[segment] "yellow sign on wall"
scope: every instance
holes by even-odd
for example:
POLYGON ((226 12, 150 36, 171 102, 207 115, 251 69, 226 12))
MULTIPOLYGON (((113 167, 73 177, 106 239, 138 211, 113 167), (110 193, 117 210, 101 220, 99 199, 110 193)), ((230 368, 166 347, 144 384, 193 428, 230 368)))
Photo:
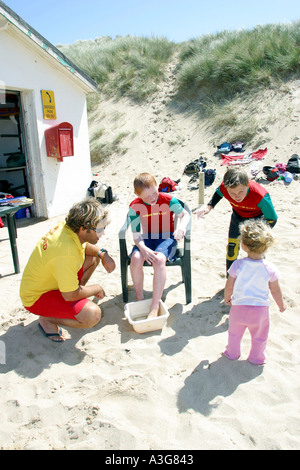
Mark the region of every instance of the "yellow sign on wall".
POLYGON ((56 111, 54 93, 53 91, 45 90, 41 90, 42 98, 43 109, 44 115, 44 119, 56 119, 56 111))

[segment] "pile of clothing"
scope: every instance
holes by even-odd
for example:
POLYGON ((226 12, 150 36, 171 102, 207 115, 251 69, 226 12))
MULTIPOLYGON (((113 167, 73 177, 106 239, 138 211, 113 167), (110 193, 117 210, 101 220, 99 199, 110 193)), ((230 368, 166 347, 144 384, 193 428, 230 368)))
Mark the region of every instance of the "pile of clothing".
POLYGON ((215 153, 224 153, 226 154, 232 151, 236 152, 240 152, 244 151, 244 147, 243 149, 244 143, 242 142, 238 141, 234 143, 223 142, 221 145, 217 146, 217 152, 215 153))
POLYGON ((164 177, 161 181, 158 190, 160 192, 165 192, 169 193, 170 192, 174 192, 177 188, 180 181, 180 179, 175 181, 173 180, 169 177, 164 177))
MULTIPOLYGON (((13 196, 11 194, 0 192, 0 199, 6 199, 13 198, 13 196)), ((3 228, 4 226, 4 224, 0 216, 0 228, 3 228)), ((4 205, 4 200, 3 203, 4 205)))
POLYGON ((221 165, 235 165, 246 164, 251 162, 255 160, 260 160, 264 158, 267 153, 268 149, 264 148, 265 149, 258 149, 257 151, 242 155, 236 155, 232 156, 230 155, 221 153, 222 161, 221 160, 221 165))
POLYGON ((190 178, 188 188, 191 189, 198 189, 199 187, 198 180, 199 182, 199 174, 201 170, 204 174, 204 182, 205 186, 210 186, 214 182, 216 175, 216 169, 206 169, 207 164, 201 155, 201 157, 187 164, 184 170, 184 174, 192 175, 190 178))
POLYGON ((279 163, 275 164, 275 166, 264 166, 262 170, 268 181, 273 181, 277 179, 282 180, 286 183, 290 183, 294 178, 295 174, 300 174, 300 159, 298 155, 294 154, 288 160, 287 164, 279 163))

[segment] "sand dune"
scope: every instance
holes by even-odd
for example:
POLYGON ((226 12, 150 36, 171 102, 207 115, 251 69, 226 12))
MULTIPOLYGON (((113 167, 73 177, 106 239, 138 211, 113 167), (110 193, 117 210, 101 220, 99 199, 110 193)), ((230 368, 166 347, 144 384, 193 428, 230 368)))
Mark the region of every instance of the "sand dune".
MULTIPOLYGON (((299 449, 300 436, 299 417, 300 289, 299 285, 300 263, 299 229, 300 225, 300 179, 289 184, 261 181, 269 190, 279 217, 278 225, 273 229, 279 243, 266 254, 280 269, 282 289, 288 308, 282 315, 271 301, 271 328, 267 350, 267 362, 263 367, 253 366, 247 360, 251 337, 246 333, 242 345, 242 355, 238 361, 232 362, 221 356, 227 342, 228 308, 222 300, 225 281, 225 250, 231 209, 226 201, 221 201, 205 220, 198 221, 194 217, 192 227, 192 269, 193 299, 191 304, 185 305, 184 285, 180 283, 180 268, 169 269, 164 298, 170 314, 166 325, 162 330, 142 335, 136 334, 125 318, 121 290, 119 262, 118 233, 133 195, 132 180, 139 171, 151 171, 159 180, 165 176, 181 180, 182 187, 177 193, 192 209, 198 206, 198 191, 188 189, 189 176, 183 175, 184 165, 203 154, 210 168, 216 168, 217 176, 214 185, 205 189, 206 203, 222 178, 225 170, 205 134, 191 118, 170 114, 160 104, 167 88, 161 90, 161 98, 149 106, 137 108, 125 102, 103 104, 104 124, 117 109, 123 116, 122 130, 135 129, 134 137, 128 137, 126 155, 114 157, 107 165, 92 168, 99 181, 110 183, 118 199, 110 207, 112 221, 103 242, 117 262, 116 271, 109 275, 100 267, 91 280, 102 284, 107 295, 101 303, 103 317, 99 325, 91 330, 71 331, 72 339, 62 344, 56 344, 45 339, 37 328, 37 318, 25 311, 18 296, 21 273, 14 276, 6 227, 0 230, 1 264, 1 316, 0 353, 4 363, 0 365, 0 448, 5 449, 40 449, 167 450, 226 449, 234 450, 283 449, 299 449)), ((291 95, 294 107, 293 119, 276 124, 269 132, 268 151, 263 164, 285 163, 293 153, 299 153, 299 101, 296 87, 291 95)), ((35 243, 62 216, 52 220, 18 220, 18 246, 22 270, 35 243)), ((152 269, 145 271, 145 293, 151 297, 152 269)), ((129 301, 135 301, 132 287, 129 291, 129 301)))

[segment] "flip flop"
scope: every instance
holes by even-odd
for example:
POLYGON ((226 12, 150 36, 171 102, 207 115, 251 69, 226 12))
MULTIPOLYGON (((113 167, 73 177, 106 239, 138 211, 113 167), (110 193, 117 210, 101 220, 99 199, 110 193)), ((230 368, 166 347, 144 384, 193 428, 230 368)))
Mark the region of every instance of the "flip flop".
POLYGON ((60 327, 58 333, 46 333, 45 331, 39 323, 38 325, 39 327, 44 336, 51 340, 55 342, 64 342, 64 339, 60 338, 61 339, 54 339, 55 337, 57 338, 62 336, 62 330, 60 327))

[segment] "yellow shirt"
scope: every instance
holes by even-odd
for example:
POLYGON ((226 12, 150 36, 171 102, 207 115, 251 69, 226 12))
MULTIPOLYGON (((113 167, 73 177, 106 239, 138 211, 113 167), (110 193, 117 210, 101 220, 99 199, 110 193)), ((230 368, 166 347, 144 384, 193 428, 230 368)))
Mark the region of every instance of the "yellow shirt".
POLYGON ((86 244, 81 244, 77 234, 73 232, 70 228, 66 226, 65 222, 61 222, 51 229, 37 244, 32 253, 24 270, 21 282, 20 291, 20 296, 24 306, 29 307, 33 305, 43 293, 53 290, 59 290, 62 292, 71 292, 76 290, 79 285, 77 274, 82 266, 85 259, 85 248, 86 244))

